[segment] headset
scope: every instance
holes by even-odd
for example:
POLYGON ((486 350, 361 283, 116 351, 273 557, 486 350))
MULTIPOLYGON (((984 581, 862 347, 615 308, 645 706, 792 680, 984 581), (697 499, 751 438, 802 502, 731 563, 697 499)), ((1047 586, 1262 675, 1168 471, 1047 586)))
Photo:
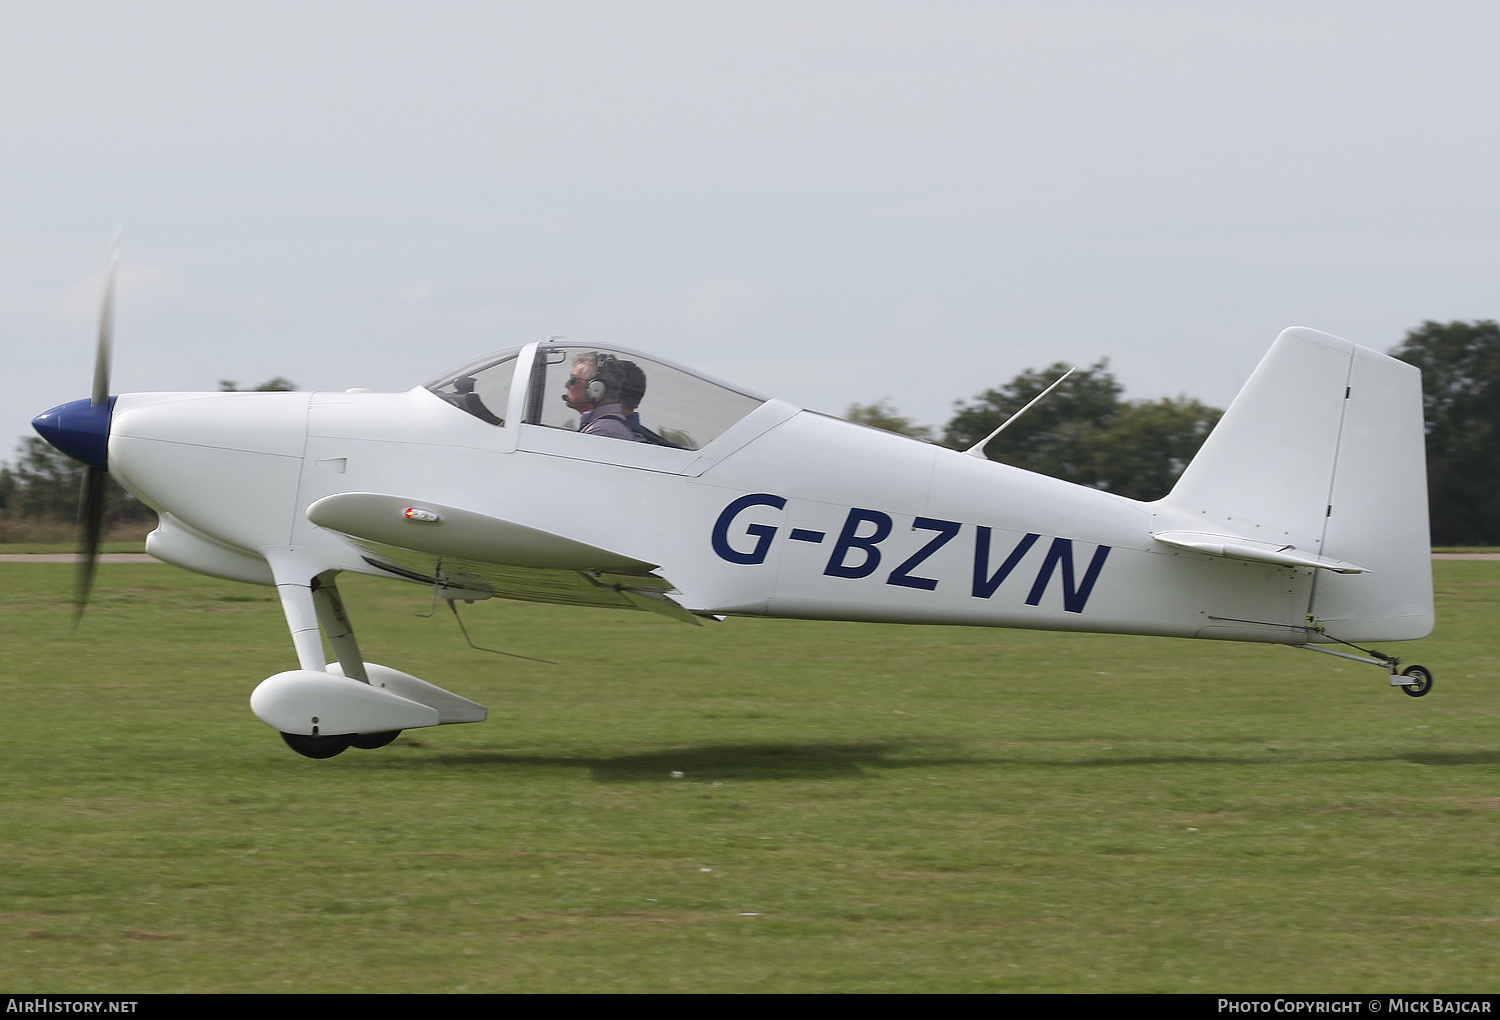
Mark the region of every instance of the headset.
MULTIPOLYGON (((577 358, 572 362, 575 368, 578 364, 588 365, 592 369, 593 377, 584 385, 584 398, 591 404, 596 405, 620 401, 624 382, 622 364, 611 355, 603 353, 591 353, 577 358)), ((565 392, 562 396, 564 403, 569 399, 565 392)))
POLYGON ((597 405, 608 403, 618 402, 620 394, 620 367, 612 355, 599 353, 592 358, 595 369, 594 378, 589 381, 586 387, 586 394, 590 403, 597 405))

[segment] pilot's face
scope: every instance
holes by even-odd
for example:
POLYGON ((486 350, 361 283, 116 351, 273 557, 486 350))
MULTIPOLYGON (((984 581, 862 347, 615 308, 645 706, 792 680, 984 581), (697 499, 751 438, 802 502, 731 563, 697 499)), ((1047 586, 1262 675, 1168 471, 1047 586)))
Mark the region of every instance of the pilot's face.
POLYGON ((575 411, 586 411, 593 406, 588 400, 586 391, 588 381, 583 374, 585 370, 584 365, 574 365, 572 373, 566 383, 564 392, 562 396, 565 403, 575 411))

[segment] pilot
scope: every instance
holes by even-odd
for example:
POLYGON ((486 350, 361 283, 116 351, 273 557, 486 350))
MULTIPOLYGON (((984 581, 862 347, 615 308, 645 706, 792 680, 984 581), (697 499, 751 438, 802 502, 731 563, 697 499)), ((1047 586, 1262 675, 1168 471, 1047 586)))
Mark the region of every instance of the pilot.
MULTIPOLYGON (((681 449, 688 448, 675 441, 668 439, 644 426, 637 409, 646 392, 647 380, 644 371, 632 361, 615 361, 615 365, 619 368, 621 376, 621 400, 623 417, 632 430, 637 441, 657 445, 681 449)), ((679 433, 678 439, 686 437, 679 433)))
POLYGON ((612 356, 590 353, 576 356, 562 399, 569 407, 581 414, 578 432, 631 441, 642 441, 626 421, 621 408, 622 374, 619 365, 612 356))
POLYGON ((647 384, 645 373, 636 363, 629 361, 617 361, 621 379, 621 395, 622 413, 627 423, 634 428, 641 425, 640 416, 637 409, 646 392, 647 384))

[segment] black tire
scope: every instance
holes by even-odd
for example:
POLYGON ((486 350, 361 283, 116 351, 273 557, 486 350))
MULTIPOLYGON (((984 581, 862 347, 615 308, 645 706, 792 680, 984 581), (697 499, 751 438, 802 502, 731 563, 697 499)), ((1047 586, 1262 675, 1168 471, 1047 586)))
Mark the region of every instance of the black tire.
POLYGON ((1426 667, 1419 665, 1413 665, 1408 667, 1403 671, 1402 676, 1412 678, 1412 682, 1402 686, 1403 692, 1412 697, 1424 697, 1430 690, 1433 682, 1431 673, 1426 667))
POLYGON ((338 755, 350 746, 351 739, 350 735, 326 736, 312 736, 282 732, 281 736, 286 744, 299 754, 312 759, 327 759, 338 755))
POLYGON ((381 732, 352 735, 349 739, 349 746, 361 749, 376 749, 388 745, 400 735, 401 729, 381 732))

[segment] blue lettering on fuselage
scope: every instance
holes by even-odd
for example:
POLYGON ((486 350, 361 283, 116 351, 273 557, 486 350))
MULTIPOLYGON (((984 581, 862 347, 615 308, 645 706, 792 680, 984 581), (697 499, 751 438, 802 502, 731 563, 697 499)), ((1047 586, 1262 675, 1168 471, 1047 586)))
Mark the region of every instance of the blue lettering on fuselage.
MULTIPOLYGON (((875 574, 883 560, 880 545, 896 530, 892 515, 868 508, 850 508, 838 533, 822 573, 831 577, 858 580, 875 574)), ((766 523, 749 523, 730 540, 737 518, 755 506, 784 511, 788 499, 774 494, 755 493, 731 501, 720 514, 712 530, 711 543, 716 554, 730 563, 749 565, 764 564, 780 528, 766 523), (747 546, 738 539, 741 534, 755 540, 747 546)), ((1055 537, 1048 548, 1024 604, 1038 607, 1055 573, 1060 575, 1064 611, 1083 613, 1112 547, 1098 545, 1080 579, 1076 571, 1071 538, 1055 537)), ((992 564, 993 529, 976 525, 971 596, 989 600, 1042 537, 1036 533, 1028 533, 1006 552, 998 567, 992 564)), ((913 572, 959 534, 963 523, 915 516, 910 530, 934 532, 934 536, 887 574, 883 583, 926 591, 936 590, 942 579, 913 572)), ((817 545, 824 542, 829 532, 795 528, 788 534, 788 540, 817 545)))
POLYGON ((891 517, 879 511, 852 508, 848 515, 823 573, 830 576, 856 579, 867 577, 878 568, 881 558, 877 545, 890 535, 893 524, 891 517), (863 558, 852 564, 846 564, 850 551, 857 551, 863 554, 863 558), (872 525, 874 530, 863 537, 857 534, 865 523, 872 525))
POLYGON ((735 517, 744 510, 756 506, 769 506, 778 509, 784 508, 787 501, 784 497, 763 493, 746 495, 731 502, 720 515, 712 533, 712 545, 715 552, 722 558, 730 562, 740 564, 759 564, 764 562, 777 529, 766 525, 753 524, 746 528, 747 534, 756 538, 756 544, 748 551, 738 550, 729 545, 728 530, 735 517))
POLYGON ((987 576, 992 531, 989 527, 977 526, 972 595, 978 598, 990 598, 1039 538, 1038 534, 1028 533, 1016 545, 995 573, 987 576))
POLYGON ((1026 604, 1034 606, 1039 604, 1055 567, 1060 564, 1061 568, 1064 609, 1069 612, 1082 613, 1110 550, 1108 546, 1098 546, 1080 584, 1074 587, 1074 568, 1071 539, 1055 538, 1044 560, 1035 582, 1026 600, 1026 604))
POLYGON ((931 540, 893 571, 885 583, 925 590, 936 590, 938 579, 911 576, 909 572, 957 535, 962 526, 960 523, 921 517, 916 517, 913 524, 913 530, 926 530, 938 532, 937 536, 931 540))

